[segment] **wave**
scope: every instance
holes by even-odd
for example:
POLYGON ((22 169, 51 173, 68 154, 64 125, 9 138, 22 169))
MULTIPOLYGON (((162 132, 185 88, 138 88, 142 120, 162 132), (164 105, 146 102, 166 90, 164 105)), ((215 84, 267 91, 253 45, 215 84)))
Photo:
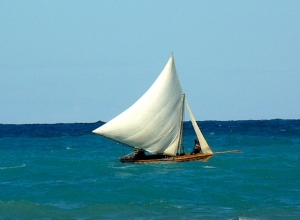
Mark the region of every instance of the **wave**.
POLYGON ((11 169, 21 168, 26 166, 26 164, 24 164, 19 166, 5 167, 0 167, 0 170, 11 169))
POLYGON ((217 167, 211 166, 203 166, 203 168, 210 169, 215 169, 217 167))

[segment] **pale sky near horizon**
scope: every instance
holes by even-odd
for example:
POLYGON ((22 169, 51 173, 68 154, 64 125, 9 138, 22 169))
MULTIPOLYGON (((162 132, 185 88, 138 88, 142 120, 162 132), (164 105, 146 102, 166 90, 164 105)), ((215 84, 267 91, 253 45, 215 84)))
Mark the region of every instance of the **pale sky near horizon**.
POLYGON ((300 1, 278 1, 274 0, 248 1, 173 1, 132 1, 49 1, 8 1, 0 0, 0 123, 5 124, 87 122, 108 121, 134 103, 151 85, 164 67, 173 51, 179 78, 197 120, 203 120, 294 119, 300 119, 300 1))

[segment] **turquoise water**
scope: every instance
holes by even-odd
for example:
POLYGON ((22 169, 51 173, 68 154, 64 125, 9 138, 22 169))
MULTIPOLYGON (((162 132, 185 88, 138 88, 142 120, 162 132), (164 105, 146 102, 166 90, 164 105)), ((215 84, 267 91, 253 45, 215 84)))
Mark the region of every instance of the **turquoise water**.
MULTIPOLYGON (((300 171, 299 167, 300 151, 300 120, 269 120, 267 121, 210 121, 200 122, 203 132, 214 151, 240 149, 243 153, 220 154, 213 157, 207 162, 164 163, 135 165, 119 163, 118 158, 131 151, 127 148, 90 132, 102 123, 78 124, 31 125, 0 125, 0 219, 300 219, 300 171)), ((184 134, 184 144, 186 152, 191 152, 194 137, 190 122, 184 123, 188 129, 184 134)))

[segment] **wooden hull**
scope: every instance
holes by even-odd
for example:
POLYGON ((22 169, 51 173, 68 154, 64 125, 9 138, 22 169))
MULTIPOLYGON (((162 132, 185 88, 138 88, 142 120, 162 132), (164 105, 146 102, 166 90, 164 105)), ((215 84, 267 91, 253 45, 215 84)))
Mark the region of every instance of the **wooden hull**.
POLYGON ((126 156, 118 159, 123 163, 127 162, 132 163, 148 163, 167 162, 179 162, 196 161, 200 161, 204 162, 209 160, 213 155, 214 154, 192 154, 194 155, 188 154, 184 154, 186 155, 180 155, 172 157, 173 156, 157 155, 147 155, 141 158, 136 158, 132 156, 126 156))

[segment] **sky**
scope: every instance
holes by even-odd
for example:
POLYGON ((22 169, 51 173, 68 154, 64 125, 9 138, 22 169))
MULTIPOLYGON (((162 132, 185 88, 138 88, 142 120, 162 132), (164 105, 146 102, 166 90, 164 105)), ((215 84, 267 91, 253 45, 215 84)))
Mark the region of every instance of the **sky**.
POLYGON ((300 1, 255 0, 251 1, 210 1, 192 0, 178 1, 170 0, 88 1, 84 0, 64 1, 48 0, 12 1, 0 0, 0 124, 64 123, 108 121, 129 107, 150 87, 162 70, 173 51, 179 79, 197 120, 237 120, 286 119, 300 119, 300 1))

